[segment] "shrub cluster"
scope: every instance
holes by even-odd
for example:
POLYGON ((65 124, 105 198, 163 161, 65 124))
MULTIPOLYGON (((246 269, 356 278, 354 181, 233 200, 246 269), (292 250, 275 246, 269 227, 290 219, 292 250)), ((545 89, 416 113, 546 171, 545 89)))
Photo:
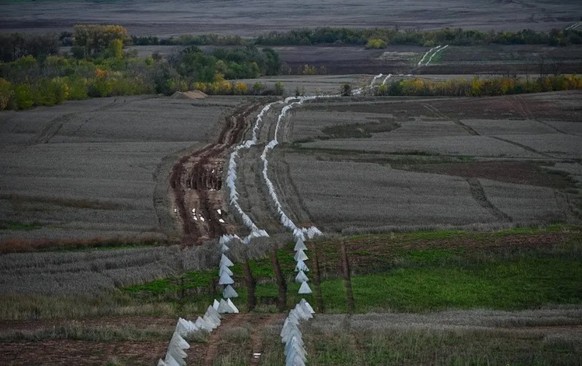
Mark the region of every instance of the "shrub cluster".
POLYGON ((582 77, 575 75, 554 75, 550 76, 545 76, 533 79, 526 78, 508 77, 481 79, 476 77, 471 80, 465 79, 455 79, 444 81, 437 81, 419 78, 398 80, 390 83, 384 84, 375 89, 375 95, 382 96, 388 95, 391 96, 496 96, 512 94, 544 92, 554 91, 582 89, 582 77))

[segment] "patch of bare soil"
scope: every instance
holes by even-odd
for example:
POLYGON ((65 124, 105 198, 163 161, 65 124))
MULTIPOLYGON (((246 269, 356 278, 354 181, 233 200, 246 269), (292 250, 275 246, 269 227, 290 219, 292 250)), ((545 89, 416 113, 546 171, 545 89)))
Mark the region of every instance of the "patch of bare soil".
POLYGON ((6 321, 0 322, 0 336, 3 340, 0 344, 0 365, 78 365, 89 366, 120 362, 125 365, 145 365, 154 364, 156 359, 165 353, 168 340, 161 336, 166 333, 170 334, 175 325, 175 318, 160 317, 127 316, 123 317, 106 317, 71 320, 6 321), (74 339, 76 338, 107 337, 115 332, 127 339, 124 340, 74 339), (143 336, 147 333, 151 339, 131 340, 132 335, 139 336, 138 332, 143 336), (70 334, 64 339, 65 334, 57 329, 70 329, 70 334))
POLYGON ((252 349, 251 356, 250 365, 260 365, 261 356, 264 350, 263 339, 264 339, 263 335, 265 328, 276 323, 283 323, 286 316, 286 314, 260 314, 256 320, 253 325, 251 336, 251 341, 252 349))
POLYGON ((233 230, 233 224, 226 224, 227 206, 223 201, 224 195, 222 191, 223 185, 223 172, 228 156, 229 148, 241 141, 251 122, 250 116, 259 108, 260 104, 255 102, 241 106, 233 115, 226 118, 225 125, 220 134, 217 142, 207 145, 203 148, 189 155, 182 157, 173 167, 170 179, 170 183, 174 197, 175 212, 181 220, 183 229, 182 244, 187 245, 201 244, 205 240, 217 237, 233 230))
POLYGON ((149 365, 154 363, 159 354, 163 354, 167 345, 167 341, 153 341, 137 342, 131 341, 109 342, 102 342, 75 340, 60 340, 29 341, 5 342, 0 343, 0 360, 3 365, 19 366, 38 365, 75 365, 84 366, 103 365, 110 361, 113 365, 123 359, 123 365, 149 365))
POLYGON ((204 345, 199 344, 187 352, 190 358, 190 355, 199 359, 203 357, 204 360, 203 365, 212 366, 219 355, 220 351, 231 347, 240 346, 235 340, 225 336, 234 328, 249 327, 251 331, 249 344, 250 348, 247 349, 248 361, 250 365, 260 365, 260 355, 264 350, 263 343, 264 335, 266 328, 277 323, 282 324, 287 314, 282 313, 270 314, 248 313, 244 314, 239 314, 227 315, 219 328, 212 332, 208 340, 204 345))
POLYGON ((401 165, 393 164, 392 167, 398 169, 417 171, 455 176, 460 176, 466 178, 483 178, 510 183, 549 187, 563 189, 573 187, 575 183, 564 174, 555 174, 543 169, 537 163, 522 161, 482 161, 480 162, 455 162, 449 163, 417 164, 401 165))

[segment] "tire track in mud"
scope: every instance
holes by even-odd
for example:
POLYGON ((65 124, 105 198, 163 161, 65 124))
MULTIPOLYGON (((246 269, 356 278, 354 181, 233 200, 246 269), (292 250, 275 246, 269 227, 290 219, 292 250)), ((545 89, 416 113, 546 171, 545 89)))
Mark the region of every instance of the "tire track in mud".
POLYGON ((203 366, 212 366, 215 360, 219 353, 219 346, 221 346, 221 340, 229 329, 234 327, 238 327, 247 322, 248 322, 251 315, 249 312, 244 314, 235 314, 231 316, 226 320, 222 322, 221 326, 211 333, 207 343, 209 345, 206 351, 203 366))
POLYGON ((282 324, 285 318, 285 314, 278 314, 271 314, 267 316, 262 318, 256 323, 254 320, 251 335, 251 349, 249 365, 259 365, 261 360, 261 356, 264 351, 263 339, 263 335, 266 328, 270 326, 276 324, 282 324))
POLYGON ((174 211, 178 216, 182 224, 182 245, 200 245, 205 240, 217 237, 225 233, 231 229, 221 214, 225 207, 222 193, 223 183, 223 172, 229 148, 241 141, 249 126, 249 117, 260 106, 256 102, 241 106, 230 116, 226 118, 225 125, 219 134, 218 141, 181 158, 174 164, 170 177, 170 185, 174 198, 174 211))
POLYGON ((475 201, 482 207, 486 209, 494 216, 498 219, 505 222, 512 222, 513 220, 510 216, 506 214, 491 203, 487 197, 485 192, 479 180, 475 178, 467 178, 466 180, 469 185, 471 194, 475 201))
POLYGON ((44 129, 31 141, 30 140, 30 145, 43 144, 47 143, 63 128, 64 124, 72 120, 78 113, 69 113, 61 116, 57 117, 52 120, 48 122, 44 129))

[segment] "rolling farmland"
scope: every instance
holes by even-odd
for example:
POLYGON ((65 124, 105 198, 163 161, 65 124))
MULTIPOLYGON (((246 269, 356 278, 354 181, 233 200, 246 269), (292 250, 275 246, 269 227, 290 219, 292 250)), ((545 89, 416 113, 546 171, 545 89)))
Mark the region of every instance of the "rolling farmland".
MULTIPOLYGON (((248 88, 261 84, 256 95, 207 95, 201 92, 97 98, 0 113, 0 364, 81 365, 220 365, 577 364, 582 356, 582 90, 500 92, 475 96, 377 93, 431 82, 457 85, 492 80, 551 80, 580 71, 581 45, 505 44, 415 44, 410 43, 377 48, 351 44, 273 45, 284 66, 279 74, 236 81, 248 88)), ((172 36, 213 32, 246 37, 305 26, 400 27, 428 30, 462 26, 473 29, 578 29, 580 6, 574 2, 509 1, 385 4, 280 2, 266 11, 264 2, 202 2, 196 12, 175 1, 159 3, 79 2, 57 14, 46 1, 2 3, 1 31, 47 32, 68 29, 76 22, 120 22, 136 35, 172 36)), ((131 52, 163 64, 186 46, 131 46, 131 52)), ((198 52, 234 47, 229 45, 204 45, 198 52)))

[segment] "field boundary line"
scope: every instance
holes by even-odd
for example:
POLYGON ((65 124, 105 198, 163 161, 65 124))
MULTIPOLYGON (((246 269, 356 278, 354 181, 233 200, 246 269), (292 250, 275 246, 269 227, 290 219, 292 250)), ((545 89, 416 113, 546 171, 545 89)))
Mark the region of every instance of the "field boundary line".
POLYGON ((467 178, 466 181, 468 184, 470 189, 471 195, 476 202, 482 207, 486 209, 493 215, 497 218, 505 222, 511 223, 513 221, 512 217, 508 215, 495 206, 488 198, 478 178, 467 178))

